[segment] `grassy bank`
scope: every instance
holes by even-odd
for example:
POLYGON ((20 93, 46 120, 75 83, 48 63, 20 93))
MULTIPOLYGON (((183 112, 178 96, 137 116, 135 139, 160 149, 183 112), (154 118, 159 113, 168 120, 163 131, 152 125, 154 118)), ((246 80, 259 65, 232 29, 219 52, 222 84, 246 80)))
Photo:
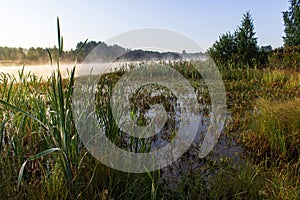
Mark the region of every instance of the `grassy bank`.
MULTIPOLYGON (((300 132, 299 126, 300 122, 299 100, 300 94, 300 72, 289 70, 278 70, 264 69, 262 70, 248 70, 243 73, 236 74, 232 77, 225 79, 229 98, 229 103, 231 107, 233 119, 228 132, 234 135, 244 147, 246 159, 248 164, 243 168, 232 174, 225 171, 226 176, 232 176, 233 186, 239 188, 235 193, 244 198, 292 199, 298 199, 300 190, 300 172, 299 168, 300 160, 299 142, 300 132), (248 188, 240 188, 240 185, 243 185, 244 179, 250 179, 251 183, 248 188), (245 169, 253 172, 243 179, 245 169)), ((232 193, 232 190, 225 190, 226 192, 232 193)))

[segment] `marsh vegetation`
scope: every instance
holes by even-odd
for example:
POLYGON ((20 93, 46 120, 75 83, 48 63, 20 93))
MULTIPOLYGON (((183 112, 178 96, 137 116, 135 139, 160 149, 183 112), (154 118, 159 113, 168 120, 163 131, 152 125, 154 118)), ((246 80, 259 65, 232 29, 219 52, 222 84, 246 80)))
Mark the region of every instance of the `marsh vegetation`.
MULTIPOLYGON (((298 60, 299 56, 299 45, 291 46, 271 52, 268 56, 270 63, 263 67, 259 67, 259 57, 251 57, 251 63, 246 55, 239 64, 238 51, 233 53, 230 62, 218 66, 226 89, 227 104, 225 126, 217 145, 205 158, 198 158, 199 146, 207 130, 211 115, 211 101, 207 85, 191 62, 181 61, 164 63, 181 74, 188 81, 195 91, 199 105, 198 111, 201 115, 201 128, 189 149, 177 160, 165 168, 151 172, 138 174, 123 172, 107 167, 91 155, 82 142, 77 131, 72 108, 74 84, 81 78, 85 79, 89 77, 75 77, 76 65, 69 73, 67 78, 62 77, 60 69, 60 61, 62 54, 62 42, 58 23, 58 47, 55 55, 48 51, 51 62, 56 69, 47 80, 21 70, 16 76, 4 73, 0 73, 0 199, 176 199, 298 199, 300 191, 300 76, 298 60)), ((113 89, 118 80, 127 72, 137 66, 131 64, 112 72, 103 74, 95 87, 97 93, 93 98, 99 127, 105 128, 105 135, 120 148, 134 152, 149 152, 161 147, 172 140, 178 128, 181 107, 176 96, 166 88, 159 85, 150 85, 140 88, 130 100, 131 108, 129 115, 141 126, 148 124, 152 117, 148 112, 152 104, 162 104, 167 113, 168 120, 161 132, 155 136, 147 138, 139 138, 127 135, 119 129, 112 114, 110 98, 113 89)), ((222 38, 231 39, 230 34, 222 38)), ((213 51, 222 46, 215 45, 213 51)), ((241 31, 238 37, 242 37, 241 31)))
MULTIPOLYGON (((107 167, 92 157, 81 143, 72 118, 71 105, 71 97, 75 71, 71 71, 69 79, 62 79, 59 72, 54 73, 47 81, 43 81, 36 76, 20 72, 19 77, 12 77, 6 74, 1 74, 1 169, 1 197, 6 198, 79 198, 86 199, 92 194, 96 198, 142 198, 177 198, 181 197, 190 198, 273 198, 281 197, 296 198, 299 193, 299 137, 299 121, 300 73, 292 70, 265 69, 243 69, 221 70, 227 93, 229 117, 226 124, 226 129, 213 152, 207 157, 203 159, 197 158, 197 145, 192 146, 188 152, 178 161, 167 168, 147 174, 131 174, 117 171, 107 167), (182 178, 176 180, 177 175, 182 178)), ((188 62, 180 62, 170 64, 188 79, 195 88, 202 111, 204 122, 209 116, 209 99, 208 92, 198 73, 193 73, 193 66, 188 62)), ((150 150, 153 145, 151 140, 146 141, 132 138, 126 144, 122 144, 124 137, 111 124, 111 118, 109 110, 104 101, 98 100, 98 110, 105 122, 112 140, 132 150, 145 152, 150 150)), ((108 89, 113 86, 125 71, 119 71, 103 76, 99 86, 108 89)), ((134 112, 144 112, 140 108, 140 103, 137 98, 134 102, 134 112)), ((172 130, 168 129, 164 136, 167 142, 172 138, 172 130)), ((168 128, 176 127, 175 117, 168 128)), ((169 111, 175 113, 170 100, 169 111)), ((143 89, 136 95, 143 95, 147 90, 143 89)), ((106 96, 102 93, 99 97, 105 100, 106 96)), ((140 118, 142 124, 145 118, 140 118)))

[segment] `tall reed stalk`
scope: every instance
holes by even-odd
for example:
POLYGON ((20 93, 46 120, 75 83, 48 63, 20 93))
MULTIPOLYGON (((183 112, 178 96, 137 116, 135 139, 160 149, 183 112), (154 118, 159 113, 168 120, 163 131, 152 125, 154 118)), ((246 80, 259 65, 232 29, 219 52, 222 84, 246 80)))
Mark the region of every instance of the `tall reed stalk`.
MULTIPOLYGON (((57 70, 53 72, 51 77, 46 84, 41 83, 41 78, 37 82, 35 76, 30 76, 31 80, 24 76, 23 69, 19 74, 19 82, 16 82, 16 79, 2 74, 2 99, 0 102, 3 106, 17 112, 11 117, 16 121, 16 117, 20 117, 20 124, 24 124, 24 120, 34 121, 36 125, 38 124, 40 132, 35 134, 40 135, 43 145, 39 150, 43 150, 31 156, 24 161, 20 169, 18 179, 18 188, 20 188, 22 179, 26 165, 30 162, 50 154, 58 160, 57 164, 63 173, 63 176, 67 184, 69 189, 71 189, 71 183, 79 161, 80 159, 80 147, 81 145, 75 129, 74 123, 72 118, 71 99, 74 83, 75 67, 70 71, 68 81, 63 80, 60 69, 60 58, 63 52, 63 38, 60 34, 60 29, 59 20, 57 17, 58 41, 58 45, 57 70), (32 82, 36 87, 40 84, 49 86, 46 91, 40 91, 50 95, 33 96, 33 98, 27 98, 28 94, 32 86, 32 82), (13 87, 18 87, 20 84, 22 89, 17 95, 13 94, 13 87), (24 107, 22 103, 25 100, 30 100, 27 105, 33 106, 29 110, 24 107), (10 101, 12 95, 18 98, 21 102, 14 101, 10 101), (58 154, 53 154, 54 152, 58 152, 58 154)), ((1 142, 5 136, 5 129, 6 117, 4 114, 3 118, 4 118, 1 129, 1 142)), ((14 149, 14 154, 21 154, 25 151, 21 149, 14 149)), ((21 148, 25 145, 19 144, 21 145, 15 144, 16 148, 21 148)), ((52 66, 52 54, 48 51, 50 59, 52 66)), ((18 129, 23 128, 20 125, 18 129)), ((15 137, 16 139, 23 137, 15 137)))

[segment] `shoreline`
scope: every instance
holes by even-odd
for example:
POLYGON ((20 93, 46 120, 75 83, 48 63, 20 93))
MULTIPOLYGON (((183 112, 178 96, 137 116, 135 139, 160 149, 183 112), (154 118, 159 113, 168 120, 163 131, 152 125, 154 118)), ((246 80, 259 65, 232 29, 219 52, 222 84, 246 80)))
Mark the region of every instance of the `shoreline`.
MULTIPOLYGON (((31 62, 23 61, 25 62, 19 61, 0 61, 0 67, 17 67, 30 66, 30 67, 34 66, 51 65, 51 64, 50 60, 49 62, 31 62)), ((70 65, 75 64, 75 62, 60 62, 60 65, 70 65)), ((56 65, 56 62, 53 62, 52 65, 56 65)))

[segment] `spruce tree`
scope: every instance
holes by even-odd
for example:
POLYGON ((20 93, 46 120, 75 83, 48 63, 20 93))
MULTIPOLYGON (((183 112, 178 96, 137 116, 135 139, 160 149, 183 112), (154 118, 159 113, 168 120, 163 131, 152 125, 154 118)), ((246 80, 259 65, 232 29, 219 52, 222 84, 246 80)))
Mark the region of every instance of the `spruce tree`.
POLYGON ((257 45, 257 38, 253 37, 255 36, 253 20, 251 16, 250 12, 247 12, 243 17, 241 24, 241 25, 238 29, 235 34, 236 36, 237 52, 239 63, 242 67, 253 67, 258 56, 258 49, 259 49, 257 45))
POLYGON ((283 18, 285 27, 284 32, 285 32, 285 36, 283 37, 285 46, 295 46, 300 45, 300 0, 290 0, 290 6, 288 11, 283 12, 283 18))

